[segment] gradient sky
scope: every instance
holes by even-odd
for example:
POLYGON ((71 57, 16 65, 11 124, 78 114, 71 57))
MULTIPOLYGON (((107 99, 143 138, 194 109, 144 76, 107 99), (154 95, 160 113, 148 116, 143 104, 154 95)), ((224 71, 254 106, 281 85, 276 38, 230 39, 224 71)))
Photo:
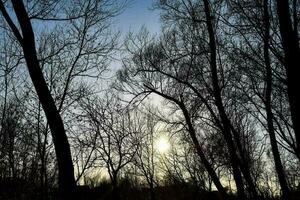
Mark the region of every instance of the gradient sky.
MULTIPOLYGON (((122 43, 124 38, 130 31, 136 33, 139 31, 142 26, 144 26, 153 34, 160 34, 160 18, 158 10, 150 10, 155 0, 129 0, 130 2, 129 4, 121 14, 114 19, 113 29, 121 31, 121 38, 120 42, 122 43)), ((113 72, 121 67, 120 57, 116 56, 114 61, 111 62, 110 68, 113 72)))
POLYGON ((137 32, 144 24, 151 33, 159 33, 160 29, 159 20, 159 12, 157 11, 149 10, 152 6, 154 0, 131 0, 131 1, 123 13, 116 18, 116 28, 120 30, 123 34, 127 34, 130 31, 137 32))

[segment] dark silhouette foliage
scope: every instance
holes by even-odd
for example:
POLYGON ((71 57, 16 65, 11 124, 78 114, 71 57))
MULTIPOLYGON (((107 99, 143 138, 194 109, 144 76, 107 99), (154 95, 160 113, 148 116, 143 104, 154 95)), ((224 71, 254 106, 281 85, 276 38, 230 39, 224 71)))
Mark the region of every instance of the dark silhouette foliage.
POLYGON ((137 32, 122 33, 115 30, 114 19, 135 2, 128 0, 46 0, 0 0, 0 200, 69 200, 98 200, 248 200, 297 200, 300 195, 300 133, 299 84, 298 75, 300 60, 299 34, 300 4, 298 0, 153 0, 151 10, 160 14, 160 32, 153 35, 144 26, 137 32))

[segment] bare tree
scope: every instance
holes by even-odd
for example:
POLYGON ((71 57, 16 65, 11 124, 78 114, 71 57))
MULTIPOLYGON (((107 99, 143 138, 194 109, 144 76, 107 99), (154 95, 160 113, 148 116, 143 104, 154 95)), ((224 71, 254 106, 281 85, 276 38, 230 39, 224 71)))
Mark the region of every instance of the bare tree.
MULTIPOLYGON (((294 15, 294 24, 292 21, 292 16, 290 13, 290 2, 282 0, 277 0, 277 9, 280 31, 285 58, 284 56, 284 64, 286 72, 286 76, 287 84, 288 89, 287 89, 289 100, 291 116, 297 144, 297 155, 300 155, 300 136, 299 125, 300 111, 299 106, 297 102, 299 102, 299 95, 297 95, 297 83, 298 85, 297 76, 297 64, 299 67, 299 57, 300 53, 298 33, 298 22, 297 15, 294 15)), ((297 13, 297 5, 295 1, 293 1, 293 5, 294 13, 297 13)))
POLYGON ((149 187, 150 193, 150 199, 152 200, 156 200, 155 187, 159 185, 156 179, 156 170, 157 164, 155 160, 155 144, 154 137, 156 129, 155 127, 157 123, 151 115, 150 112, 144 113, 145 114, 140 113, 141 116, 145 116, 143 120, 139 120, 140 125, 139 126, 140 142, 134 161, 136 161, 134 163, 139 170, 141 174, 144 178, 146 182, 149 187))
MULTIPOLYGON (((250 63, 253 62, 253 66, 250 68, 248 64, 243 71, 248 71, 247 74, 250 80, 250 85, 245 88, 249 87, 254 96, 249 95, 249 90, 242 89, 251 103, 257 110, 258 116, 262 115, 264 119, 258 119, 264 128, 268 131, 276 170, 278 175, 283 194, 286 198, 289 191, 289 187, 285 175, 284 168, 281 161, 280 154, 276 137, 277 133, 283 141, 285 141, 290 148, 294 150, 297 156, 297 151, 290 133, 287 133, 279 122, 282 118, 276 116, 278 112, 283 112, 276 109, 277 104, 273 102, 277 97, 272 94, 286 83, 277 79, 280 73, 280 68, 276 68, 276 58, 281 62, 280 53, 274 47, 278 48, 276 42, 276 36, 273 32, 277 29, 277 25, 273 23, 270 14, 274 2, 268 1, 255 1, 251 2, 247 1, 240 2, 230 1, 231 11, 237 14, 237 19, 232 22, 227 21, 228 24, 236 29, 237 35, 241 35, 242 40, 245 40, 246 44, 250 47, 250 50, 244 49, 240 47, 241 58, 244 57, 248 58, 250 63), (243 24, 249 24, 250 28, 248 29, 242 29, 243 24), (251 36, 256 35, 258 41, 253 41, 251 41, 251 36), (258 40, 259 41, 264 45, 259 45, 258 40), (256 73, 252 73, 254 68, 256 73), (263 87, 258 86, 263 83, 263 87), (253 12, 254 9, 257 12, 253 12), (261 51, 258 49, 264 49, 261 51)), ((282 101, 278 104, 285 104, 286 102, 282 101)), ((278 143, 282 146, 287 149, 282 143, 278 143)), ((281 95, 285 95, 284 91, 281 95)))
POLYGON ((102 98, 97 98, 91 102, 86 102, 82 104, 88 122, 88 126, 91 127, 92 134, 95 136, 91 142, 92 144, 95 143, 95 152, 98 162, 102 163, 103 162, 108 171, 114 191, 115 198, 119 198, 117 189, 118 185, 118 180, 120 179, 121 171, 125 166, 131 163, 139 147, 139 141, 137 137, 137 132, 133 125, 133 117, 129 110, 122 106, 121 102, 118 97, 114 95, 107 94, 102 98))
MULTIPOLYGON (((177 71, 176 67, 181 67, 180 63, 174 63, 171 61, 170 65, 164 62, 164 59, 168 59, 168 54, 163 54, 168 52, 167 46, 161 46, 164 44, 169 45, 169 41, 172 46, 174 41, 172 37, 172 31, 170 35, 166 35, 165 43, 151 43, 151 38, 147 37, 147 33, 141 32, 139 36, 134 40, 132 40, 134 46, 128 46, 129 52, 133 52, 133 63, 130 61, 124 65, 124 70, 118 75, 122 85, 118 88, 122 91, 126 91, 139 96, 144 94, 153 93, 158 95, 177 106, 183 114, 188 131, 195 147, 195 150, 200 158, 211 177, 214 183, 222 195, 226 198, 226 193, 215 172, 205 155, 197 138, 197 133, 193 123, 192 115, 199 110, 190 111, 191 107, 196 104, 186 104, 190 99, 186 98, 185 93, 189 88, 196 89, 183 78, 185 71, 177 71), (181 80, 180 76, 183 76, 181 80), (132 49, 136 48, 135 51, 132 49)), ((197 99, 192 96, 192 102, 197 99)), ((170 46, 170 51, 176 50, 176 48, 173 50, 170 46)), ((204 104, 198 104, 199 108, 204 104)))
MULTIPOLYGON (((94 31, 87 30, 92 26, 118 13, 119 8, 115 7, 106 13, 103 9, 108 2, 89 1, 79 2, 72 5, 68 4, 65 8, 65 13, 59 11, 58 7, 64 3, 59 1, 46 3, 40 2, 33 2, 26 4, 27 9, 22 1, 11 1, 15 15, 18 16, 16 20, 11 18, 6 6, 9 4, 1 1, 0 4, 1 13, 7 24, 17 40, 23 52, 29 73, 38 96, 48 121, 54 143, 59 171, 59 182, 61 194, 66 197, 73 194, 75 187, 74 172, 70 149, 62 119, 59 112, 62 108, 62 106, 67 94, 71 80, 75 73, 80 73, 85 72, 93 65, 89 63, 80 63, 84 66, 79 72, 74 69, 79 63, 77 62, 85 52, 87 57, 91 54, 86 52, 82 49, 88 48, 89 51, 97 50, 95 46, 84 46, 89 45, 87 41, 97 42, 96 36, 100 33, 96 28, 94 31), (42 71, 43 63, 45 59, 40 60, 38 54, 38 50, 36 46, 36 37, 32 25, 32 20, 53 21, 63 22, 68 21, 74 24, 74 30, 78 31, 78 41, 74 40, 69 42, 79 45, 78 51, 78 55, 73 62, 67 77, 59 105, 57 107, 49 89, 42 71)), ((56 52, 50 52, 49 57, 59 54, 67 45, 54 50, 56 52)), ((98 41, 98 45, 102 42, 98 41)), ((97 65, 98 63, 93 63, 97 65)))

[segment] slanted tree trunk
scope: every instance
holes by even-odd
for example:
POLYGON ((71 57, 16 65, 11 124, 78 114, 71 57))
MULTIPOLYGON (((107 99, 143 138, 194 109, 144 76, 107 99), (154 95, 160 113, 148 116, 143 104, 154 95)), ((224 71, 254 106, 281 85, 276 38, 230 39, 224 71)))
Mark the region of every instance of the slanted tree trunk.
POLYGON ((59 184, 60 198, 65 199, 70 199, 74 198, 75 187, 74 172, 69 144, 67 138, 62 119, 58 111, 48 88, 41 69, 37 58, 37 54, 35 44, 35 38, 31 23, 22 0, 11 0, 21 31, 21 33, 13 22, 7 12, 2 1, 0 1, 0 9, 3 16, 15 35, 22 48, 24 56, 30 76, 48 121, 52 136, 56 154, 59 173, 59 184))
POLYGON ((264 10, 264 45, 264 56, 266 71, 266 87, 265 100, 264 102, 266 111, 268 132, 269 133, 271 146, 276 170, 284 199, 287 199, 288 197, 289 190, 287 181, 285 175, 280 156, 277 143, 276 138, 275 130, 273 122, 273 115, 271 102, 272 98, 272 71, 269 54, 270 29, 270 23, 268 7, 268 0, 264 0, 263 10, 264 10))
POLYGON ((225 200, 229 199, 229 196, 220 181, 220 180, 212 166, 209 162, 204 153, 200 145, 196 135, 196 132, 193 125, 188 111, 184 103, 174 98, 159 92, 150 87, 146 85, 143 85, 152 92, 177 104, 181 110, 185 119, 188 129, 189 134, 195 147, 196 152, 204 166, 212 180, 217 189, 220 193, 221 197, 225 200))
POLYGON ((210 64, 212 80, 213 90, 215 101, 219 114, 222 124, 222 130, 224 137, 225 141, 226 141, 230 157, 230 160, 236 185, 239 198, 244 199, 246 197, 244 189, 244 185, 241 172, 239 166, 239 159, 237 155, 237 150, 233 141, 231 131, 231 127, 230 122, 225 112, 222 100, 218 77, 217 73, 216 52, 216 41, 213 28, 212 19, 210 8, 209 0, 203 0, 204 4, 204 9, 206 20, 206 24, 208 32, 209 39, 210 57, 210 64))
POLYGON ((217 175, 209 162, 203 152, 198 140, 196 136, 196 133, 189 116, 187 109, 181 104, 181 106, 180 106, 184 115, 186 122, 188 126, 189 133, 194 145, 195 145, 196 151, 202 162, 208 173, 212 179, 213 182, 220 193, 222 195, 223 199, 228 199, 228 196, 225 189, 222 185, 217 175))
POLYGON ((277 0, 277 12, 279 21, 280 31, 285 58, 284 59, 284 65, 286 70, 288 93, 289 103, 292 122, 295 134, 296 141, 297 145, 296 154, 300 160, 300 105, 299 88, 298 73, 300 65, 300 53, 298 35, 297 30, 292 24, 290 12, 289 7, 289 0, 277 0))

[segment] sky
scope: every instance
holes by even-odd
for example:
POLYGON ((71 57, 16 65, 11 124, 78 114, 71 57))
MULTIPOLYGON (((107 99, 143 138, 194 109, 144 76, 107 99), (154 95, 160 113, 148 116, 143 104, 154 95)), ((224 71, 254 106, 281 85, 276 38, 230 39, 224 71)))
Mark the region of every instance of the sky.
POLYGON ((118 15, 116 19, 116 28, 118 29, 124 34, 128 33, 130 31, 137 32, 144 25, 152 33, 159 33, 160 28, 159 21, 159 12, 155 10, 149 10, 152 6, 153 2, 153 0, 131 0, 131 1, 127 7, 122 14, 118 15))
MULTIPOLYGON (((130 2, 121 14, 117 16, 114 20, 113 26, 112 28, 117 31, 121 32, 120 44, 124 41, 122 41, 129 32, 138 33, 142 26, 146 27, 150 33, 158 35, 160 32, 160 20, 159 11, 151 9, 155 0, 128 0, 130 2)), ((117 56, 114 61, 111 62, 110 67, 113 73, 117 70, 121 68, 120 58, 117 56)), ((119 0, 122 1, 124 0, 119 0)))

